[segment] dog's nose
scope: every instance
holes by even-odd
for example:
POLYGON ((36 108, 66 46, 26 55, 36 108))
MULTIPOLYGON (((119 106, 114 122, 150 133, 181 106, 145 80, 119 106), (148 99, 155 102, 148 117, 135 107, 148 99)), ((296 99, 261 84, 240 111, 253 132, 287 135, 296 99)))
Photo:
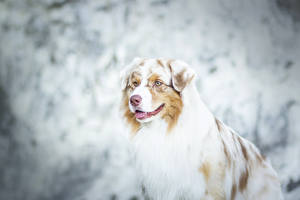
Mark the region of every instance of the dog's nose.
POLYGON ((142 97, 139 95, 133 95, 130 99, 130 101, 131 105, 136 106, 140 105, 141 101, 142 101, 142 97))

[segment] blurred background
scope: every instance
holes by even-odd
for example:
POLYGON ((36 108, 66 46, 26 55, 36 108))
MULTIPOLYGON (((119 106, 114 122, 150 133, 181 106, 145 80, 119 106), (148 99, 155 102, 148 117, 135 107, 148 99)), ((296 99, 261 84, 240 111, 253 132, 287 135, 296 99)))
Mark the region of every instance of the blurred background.
POLYGON ((198 74, 197 86, 203 99, 215 115, 259 147, 263 153, 269 157, 281 180, 285 200, 300 200, 300 6, 300 1, 294 0, 123 0, 0 0, 0 200, 133 200, 142 199, 140 189, 137 182, 119 109, 120 91, 119 71, 135 57, 164 57, 182 59, 191 65, 198 74))

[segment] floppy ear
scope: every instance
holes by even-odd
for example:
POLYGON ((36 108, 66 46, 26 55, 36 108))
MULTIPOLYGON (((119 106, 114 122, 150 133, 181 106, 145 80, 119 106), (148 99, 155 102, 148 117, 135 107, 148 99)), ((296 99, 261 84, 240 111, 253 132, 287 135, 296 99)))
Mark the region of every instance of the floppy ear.
POLYGON ((175 60, 175 61, 170 62, 169 65, 171 73, 172 79, 172 85, 175 90, 179 92, 182 92, 187 85, 191 82, 195 75, 195 73, 194 71, 189 65, 182 61, 175 60))
POLYGON ((136 57, 129 65, 125 66, 123 70, 122 70, 120 74, 121 82, 121 89, 124 90, 128 84, 129 79, 131 71, 133 68, 134 67, 138 64, 144 59, 137 57, 136 57))

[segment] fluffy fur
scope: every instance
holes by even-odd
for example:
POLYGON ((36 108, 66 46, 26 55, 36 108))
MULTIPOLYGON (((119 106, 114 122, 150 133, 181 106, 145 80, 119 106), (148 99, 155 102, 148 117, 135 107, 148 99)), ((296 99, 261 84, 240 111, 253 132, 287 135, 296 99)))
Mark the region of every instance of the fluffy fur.
POLYGON ((257 148, 250 142, 243 138, 212 115, 200 98, 195 86, 195 73, 186 63, 177 60, 157 59, 145 59, 137 58, 125 68, 122 74, 122 83, 123 97, 122 110, 127 123, 131 129, 131 138, 135 153, 137 171, 148 196, 155 200, 192 199, 210 200, 272 200, 281 199, 280 183, 275 172, 268 161, 262 156, 257 148), (130 102, 130 98, 134 95, 140 95, 143 100, 139 106, 133 106, 130 102), (149 117, 142 119, 137 118, 136 112, 148 113, 149 117), (163 106, 162 110, 153 116, 149 114, 158 109, 163 106))

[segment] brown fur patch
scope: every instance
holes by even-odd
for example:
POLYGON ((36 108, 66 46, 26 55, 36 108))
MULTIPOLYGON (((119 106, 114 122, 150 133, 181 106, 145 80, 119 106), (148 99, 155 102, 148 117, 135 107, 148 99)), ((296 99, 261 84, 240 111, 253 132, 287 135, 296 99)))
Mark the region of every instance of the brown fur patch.
POLYGON ((223 146, 223 150, 227 160, 229 168, 230 166, 231 168, 231 158, 229 152, 225 143, 223 139, 224 138, 221 138, 223 146))
POLYGON ((183 90, 187 83, 187 80, 184 79, 184 74, 186 71, 186 69, 183 69, 182 71, 174 75, 173 80, 174 86, 175 84, 177 88, 181 91, 183 90))
POLYGON ((145 62, 145 60, 144 60, 138 65, 143 66, 144 66, 145 62))
POLYGON ((212 178, 211 179, 209 184, 208 182, 208 189, 209 193, 213 198, 211 199, 218 200, 224 200, 226 199, 225 194, 224 188, 223 186, 225 174, 225 168, 223 164, 216 169, 212 170, 215 173, 211 173, 212 178))
POLYGON ((245 170, 241 175, 239 179, 239 190, 241 191, 245 190, 246 187, 248 182, 249 174, 247 167, 245 170))
POLYGON ((230 131, 232 138, 232 139, 234 146, 233 148, 235 149, 235 152, 239 152, 239 148, 237 147, 239 147, 237 143, 238 143, 237 139, 236 138, 238 137, 234 132, 230 130, 230 131))
MULTIPOLYGON (((128 89, 132 89, 137 86, 140 85, 141 81, 141 74, 138 72, 133 72, 129 77, 128 81, 126 82, 130 83, 127 85, 131 88, 128 89), (137 83, 135 86, 135 82, 137 83)), ((128 90, 127 86, 124 91, 128 90)))
POLYGON ((238 141, 240 144, 241 149, 244 157, 247 162, 249 159, 246 147, 245 147, 243 142, 241 138, 239 137, 237 137, 238 141))
POLYGON ((155 81, 158 80, 162 82, 163 83, 163 81, 161 81, 160 76, 159 75, 154 73, 154 74, 151 75, 148 79, 148 86, 151 87, 152 87, 155 81))
POLYGON ((140 83, 141 79, 141 74, 140 73, 135 71, 135 72, 132 73, 130 77, 131 81, 136 80, 138 80, 140 83))
POLYGON ((215 122, 217 126, 219 132, 223 131, 222 130, 222 123, 216 118, 215 117, 215 122))
POLYGON ((152 102, 158 106, 164 103, 165 105, 162 111, 162 119, 163 119, 167 122, 168 126, 168 132, 170 132, 177 123, 179 117, 181 113, 183 107, 183 103, 180 96, 177 91, 167 85, 161 81, 160 76, 157 74, 153 74, 148 80, 148 82, 149 90, 152 96, 152 102), (156 80, 158 80, 162 82, 162 86, 153 86, 156 80))
POLYGON ((167 60, 167 65, 172 75, 172 85, 178 89, 180 93, 191 81, 192 81, 195 75, 194 74, 190 77, 186 78, 184 78, 184 74, 185 74, 187 69, 186 68, 181 71, 180 72, 175 74, 174 71, 175 70, 172 70, 171 62, 173 62, 173 60, 169 60, 168 62, 167 60))
POLYGON ((224 200, 225 198, 225 194, 223 184, 225 176, 225 168, 226 170, 224 163, 220 162, 218 164, 214 165, 208 162, 204 162, 198 170, 199 170, 199 172, 203 174, 206 184, 206 189, 207 193, 206 196, 207 198, 210 197, 215 200, 224 200))
POLYGON ((181 91, 193 80, 194 76, 193 74, 190 78, 186 79, 182 78, 184 77, 184 72, 185 74, 186 69, 183 70, 179 73, 175 75, 174 74, 173 82, 179 90, 180 91, 181 91))
POLYGON ((237 189, 237 187, 235 183, 232 185, 231 194, 231 200, 234 200, 236 195, 237 189))
POLYGON ((157 59, 157 63, 162 67, 164 67, 164 66, 161 60, 159 59, 157 59))
POLYGON ((173 69, 172 71, 171 63, 175 60, 171 59, 167 61, 167 65, 171 73, 172 73, 173 69))
POLYGON ((204 177, 207 183, 208 181, 211 173, 211 169, 210 164, 209 162, 204 162, 200 168, 199 167, 199 172, 203 173, 204 177))
POLYGON ((181 99, 178 94, 174 90, 172 93, 165 97, 165 106, 164 111, 162 117, 168 124, 168 132, 170 132, 174 127, 176 125, 183 108, 183 103, 181 99))
MULTIPOLYGON (((225 143, 223 138, 221 137, 222 144, 223 146, 223 150, 227 160, 228 166, 231 167, 231 160, 232 162, 230 154, 228 150, 228 148, 225 143)), ((218 130, 221 134, 223 131, 223 127, 221 122, 216 118, 215 117, 215 122, 218 130)))
POLYGON ((136 121, 135 114, 130 111, 128 105, 129 99, 127 93, 126 95, 126 91, 124 91, 123 96, 123 101, 121 107, 121 108, 124 112, 124 116, 126 120, 126 122, 130 125, 131 129, 131 132, 132 136, 135 135, 140 128, 140 123, 136 121))

